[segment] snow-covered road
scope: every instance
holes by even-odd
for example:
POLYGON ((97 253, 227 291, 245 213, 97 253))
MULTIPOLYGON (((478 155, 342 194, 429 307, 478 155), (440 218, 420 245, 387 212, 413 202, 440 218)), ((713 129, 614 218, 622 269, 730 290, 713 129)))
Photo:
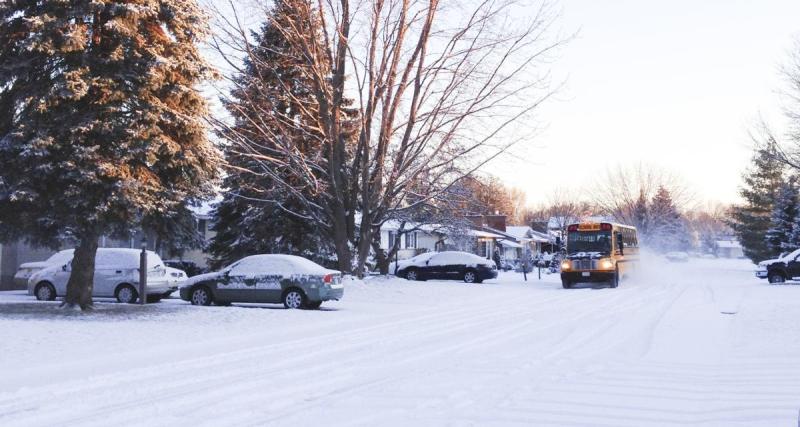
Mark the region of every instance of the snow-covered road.
POLYGON ((771 286, 752 277, 752 265, 742 261, 694 260, 686 264, 663 264, 664 270, 624 283, 617 289, 562 289, 555 275, 523 282, 520 273, 503 273, 499 280, 473 286, 454 282, 410 282, 380 278, 348 284, 344 300, 324 305, 322 311, 292 311, 273 306, 192 307, 177 299, 143 307, 101 303, 99 311, 88 315, 65 312, 54 303, 37 303, 21 293, 0 293, 0 425, 117 425, 592 425, 734 425, 797 426, 800 401, 800 285, 771 286))

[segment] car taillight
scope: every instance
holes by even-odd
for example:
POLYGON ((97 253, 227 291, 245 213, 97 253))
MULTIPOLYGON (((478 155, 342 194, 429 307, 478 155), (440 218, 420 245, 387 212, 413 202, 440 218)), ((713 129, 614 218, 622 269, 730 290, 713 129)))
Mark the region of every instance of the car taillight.
POLYGON ((334 275, 332 274, 328 274, 323 277, 323 282, 327 284, 329 284, 333 283, 334 275))

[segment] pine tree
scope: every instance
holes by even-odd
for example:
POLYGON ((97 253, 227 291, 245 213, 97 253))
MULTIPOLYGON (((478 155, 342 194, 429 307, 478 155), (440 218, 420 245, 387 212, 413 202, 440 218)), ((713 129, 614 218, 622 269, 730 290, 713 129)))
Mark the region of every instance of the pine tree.
POLYGON ((184 203, 167 212, 154 212, 142 218, 142 228, 146 231, 154 233, 156 238, 152 249, 157 253, 180 254, 188 250, 202 249, 205 243, 205 236, 198 231, 195 217, 188 204, 184 203))
POLYGON ((647 243, 647 238, 649 234, 649 227, 650 217, 648 201, 643 190, 641 190, 634 206, 633 212, 634 226, 636 227, 642 243, 647 243))
POLYGON ((295 160, 285 153, 289 151, 313 158, 320 155, 323 149, 320 135, 312 131, 309 124, 318 108, 309 88, 311 83, 299 54, 292 50, 280 27, 296 20, 290 15, 294 10, 283 1, 276 1, 270 17, 252 37, 251 53, 245 60, 243 72, 235 78, 235 86, 230 97, 222 101, 234 120, 234 124, 220 133, 221 137, 232 142, 224 149, 229 171, 223 185, 227 192, 215 211, 215 236, 209 248, 213 256, 212 266, 221 266, 247 255, 258 253, 289 253, 307 256, 322 261, 330 250, 324 238, 305 216, 313 215, 314 205, 307 202, 314 199, 317 189, 312 185, 304 185, 293 170, 295 160), (287 167, 278 169, 261 161, 263 157, 280 158, 287 167), (276 180, 296 183, 297 193, 286 192, 285 186, 277 185, 276 180))
POLYGON ((792 224, 792 229, 787 242, 786 243, 784 251, 788 252, 793 251, 800 248, 800 208, 794 224, 792 224))
POLYGON ((770 226, 765 236, 766 247, 772 253, 776 254, 797 249, 797 236, 795 228, 798 218, 798 191, 796 183, 794 179, 790 179, 781 186, 777 194, 771 216, 770 226))
POLYGON ((194 0, 142 0, 135 2, 116 0, 48 2, 7 1, 0 3, 0 212, 0 235, 4 240, 23 238, 35 244, 55 246, 66 239, 77 243, 65 304, 87 308, 91 307, 95 253, 100 235, 124 236, 148 214, 170 212, 189 199, 210 194, 220 155, 207 138, 204 116, 208 108, 196 86, 214 73, 201 56, 196 44, 208 34, 205 15, 194 0))
POLYGON ((688 248, 689 244, 689 236, 685 221, 682 215, 678 210, 669 191, 661 185, 654 196, 649 209, 651 222, 650 221, 648 232, 648 239, 652 248, 663 251, 684 250, 688 248))
POLYGON ((744 254, 755 263, 775 256, 779 253, 768 247, 764 238, 770 226, 772 212, 777 192, 784 180, 784 164, 779 160, 777 142, 769 137, 765 144, 755 150, 751 168, 743 177, 744 185, 740 190, 740 195, 744 201, 743 205, 732 207, 730 224, 743 248, 744 254))

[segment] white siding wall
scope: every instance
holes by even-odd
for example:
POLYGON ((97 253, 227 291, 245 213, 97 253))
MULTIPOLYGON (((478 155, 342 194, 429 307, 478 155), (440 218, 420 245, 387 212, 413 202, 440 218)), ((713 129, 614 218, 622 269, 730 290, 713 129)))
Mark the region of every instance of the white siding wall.
POLYGON ((418 232, 417 239, 417 249, 425 249, 428 251, 434 251, 436 248, 436 242, 440 239, 435 235, 424 232, 418 232))
MULTIPOLYGON (((416 249, 413 245, 407 246, 406 242, 407 242, 405 234, 401 236, 400 249, 398 252, 398 259, 405 259, 416 255, 417 251, 435 251, 435 245, 438 240, 438 236, 422 231, 416 231, 416 249)), ((390 242, 389 241, 389 230, 381 230, 380 234, 381 248, 388 251, 390 242)))

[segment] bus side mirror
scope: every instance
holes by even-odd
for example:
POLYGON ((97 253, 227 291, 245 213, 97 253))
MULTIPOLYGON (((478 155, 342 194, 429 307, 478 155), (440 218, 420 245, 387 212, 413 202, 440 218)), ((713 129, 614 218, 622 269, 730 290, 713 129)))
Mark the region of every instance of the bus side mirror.
POLYGON ((620 235, 619 233, 617 236, 617 244, 620 255, 624 255, 624 244, 621 233, 620 235))

